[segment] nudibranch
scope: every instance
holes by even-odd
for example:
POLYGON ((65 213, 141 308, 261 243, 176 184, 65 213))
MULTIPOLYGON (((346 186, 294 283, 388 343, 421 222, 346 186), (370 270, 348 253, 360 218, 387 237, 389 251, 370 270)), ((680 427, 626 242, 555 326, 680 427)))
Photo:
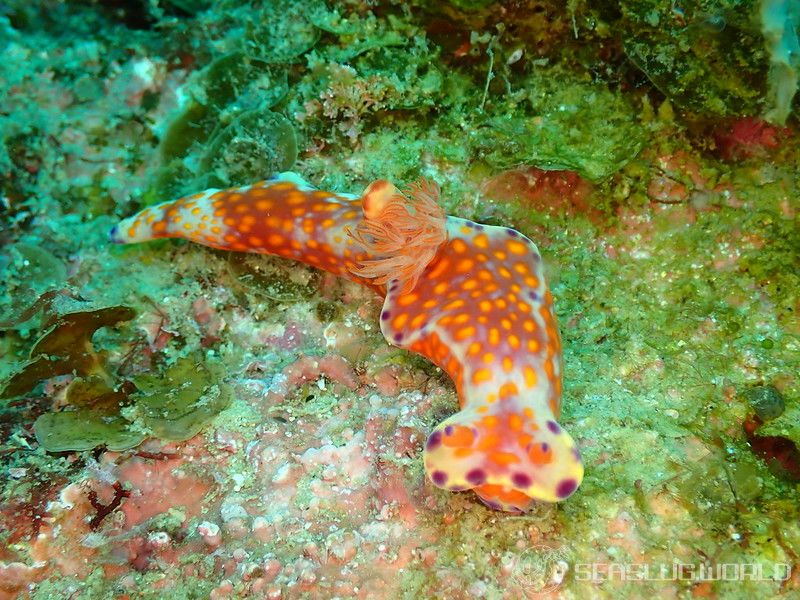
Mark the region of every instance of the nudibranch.
POLYGON ((151 207, 121 222, 111 233, 113 243, 132 243, 161 238, 183 238, 219 249, 270 254, 289 258, 357 281, 385 296, 380 318, 381 331, 390 344, 424 355, 445 371, 454 381, 461 409, 436 427, 426 440, 424 455, 425 472, 437 487, 455 491, 472 489, 488 507, 510 511, 525 511, 534 500, 553 502, 568 498, 581 483, 584 468, 575 442, 558 424, 562 386, 561 346, 551 295, 544 278, 541 257, 533 242, 514 229, 484 225, 445 214, 438 204, 439 188, 423 179, 402 193, 384 179, 374 182, 360 196, 317 190, 296 174, 288 172, 249 186, 223 190, 214 189, 151 207))

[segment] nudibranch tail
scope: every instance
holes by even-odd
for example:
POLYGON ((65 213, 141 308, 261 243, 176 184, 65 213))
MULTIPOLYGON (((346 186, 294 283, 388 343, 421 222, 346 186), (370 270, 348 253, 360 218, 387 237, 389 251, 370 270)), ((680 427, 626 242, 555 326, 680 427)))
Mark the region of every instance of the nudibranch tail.
POLYGON ((446 216, 438 203, 439 189, 436 184, 423 179, 409 187, 405 193, 401 193, 390 183, 384 180, 373 182, 362 195, 364 218, 350 234, 367 253, 376 258, 358 261, 358 266, 350 270, 356 275, 370 279, 377 285, 384 285, 391 280, 398 280, 406 292, 412 290, 420 276, 437 254, 440 247, 447 240, 446 216))
POLYGON ((357 196, 317 190, 294 173, 287 172, 253 185, 223 190, 214 189, 150 207, 123 221, 111 231, 111 241, 117 243, 132 243, 161 238, 182 238, 223 250, 271 254, 293 259, 336 274, 349 277, 367 285, 373 284, 352 274, 357 261, 371 258, 348 236, 347 231, 356 227, 363 219, 360 202, 357 196))

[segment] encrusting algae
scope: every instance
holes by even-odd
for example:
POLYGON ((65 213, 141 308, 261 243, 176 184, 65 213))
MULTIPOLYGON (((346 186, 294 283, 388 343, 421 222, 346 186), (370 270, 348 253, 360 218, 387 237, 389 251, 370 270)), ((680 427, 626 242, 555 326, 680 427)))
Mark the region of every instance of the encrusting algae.
POLYGON ((270 254, 290 258, 367 285, 386 297, 380 317, 382 333, 389 343, 422 354, 443 369, 454 380, 462 409, 437 426, 427 439, 424 461, 428 476, 436 486, 455 491, 471 489, 491 508, 512 511, 526 511, 534 500, 553 502, 568 498, 582 481, 583 467, 575 442, 558 424, 561 394, 561 347, 550 294, 543 276, 539 252, 532 242, 514 229, 484 225, 444 214, 436 202, 439 188, 423 180, 402 194, 390 183, 382 180, 372 183, 361 197, 316 190, 295 173, 286 172, 266 181, 239 188, 207 191, 146 209, 113 228, 110 239, 117 243, 131 243, 160 238, 184 238, 219 249, 270 254))

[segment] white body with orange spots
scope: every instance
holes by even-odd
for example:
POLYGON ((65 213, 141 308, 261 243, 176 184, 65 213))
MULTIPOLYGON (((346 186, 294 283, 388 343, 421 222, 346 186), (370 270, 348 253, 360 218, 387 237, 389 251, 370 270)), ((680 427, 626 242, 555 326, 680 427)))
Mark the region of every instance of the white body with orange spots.
POLYGON ((385 294, 380 327, 388 342, 427 356, 454 379, 462 409, 437 427, 425 443, 425 467, 432 482, 449 490, 473 489, 484 502, 497 509, 525 511, 532 500, 555 501, 568 497, 580 484, 584 469, 573 439, 557 425, 561 394, 561 347, 550 294, 544 280, 538 251, 531 241, 512 229, 482 225, 455 217, 445 217, 435 202, 439 188, 423 182, 412 189, 411 197, 397 194, 389 182, 375 182, 364 195, 364 212, 360 197, 317 190, 293 173, 283 173, 274 179, 247 187, 220 191, 210 190, 184 199, 151 207, 119 224, 111 233, 112 242, 129 243, 164 237, 181 237, 221 249, 273 254, 291 258, 355 280, 385 294))

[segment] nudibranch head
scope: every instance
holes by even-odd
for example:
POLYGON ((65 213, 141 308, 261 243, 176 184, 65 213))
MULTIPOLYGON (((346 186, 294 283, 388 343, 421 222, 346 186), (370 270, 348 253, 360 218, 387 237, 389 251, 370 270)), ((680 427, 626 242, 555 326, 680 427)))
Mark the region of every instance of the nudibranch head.
POLYGON ((363 219, 350 235, 373 259, 360 261, 351 271, 355 275, 369 279, 376 285, 384 285, 392 280, 398 281, 407 292, 413 289, 417 281, 447 239, 446 215, 438 203, 439 189, 435 183, 423 179, 413 184, 402 194, 394 185, 384 180, 378 180, 367 187, 362 197, 363 219))
POLYGON ((455 491, 472 489, 486 505, 496 509, 518 512, 527 510, 533 501, 557 502, 566 499, 577 489, 583 479, 583 467, 579 451, 570 435, 560 427, 551 414, 545 410, 539 414, 525 402, 507 399, 492 412, 481 412, 468 408, 460 411, 439 425, 428 438, 425 450, 425 466, 431 481, 439 487, 455 491))

